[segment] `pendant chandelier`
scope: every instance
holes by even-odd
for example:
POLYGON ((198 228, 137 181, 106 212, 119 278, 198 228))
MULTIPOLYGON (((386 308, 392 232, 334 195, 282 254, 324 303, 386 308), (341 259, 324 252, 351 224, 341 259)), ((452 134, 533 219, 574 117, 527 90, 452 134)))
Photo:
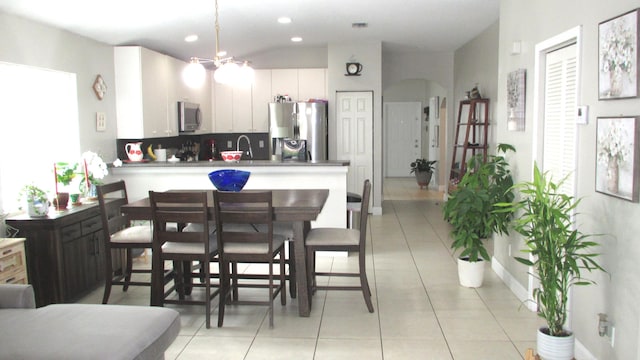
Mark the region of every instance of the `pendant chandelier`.
POLYGON ((213 62, 216 68, 214 75, 214 80, 219 83, 233 85, 248 85, 253 81, 254 71, 247 61, 238 61, 219 49, 219 33, 220 31, 218 9, 218 0, 215 0, 215 57, 211 59, 191 57, 190 62, 183 71, 183 79, 188 86, 194 88, 200 87, 204 82, 206 75, 206 71, 202 63, 206 63, 213 62))

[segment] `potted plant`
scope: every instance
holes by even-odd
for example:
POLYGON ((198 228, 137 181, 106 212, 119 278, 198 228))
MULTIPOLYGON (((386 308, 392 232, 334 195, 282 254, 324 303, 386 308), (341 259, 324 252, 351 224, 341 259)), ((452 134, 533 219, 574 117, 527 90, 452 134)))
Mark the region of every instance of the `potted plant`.
POLYGON ((30 217, 43 217, 47 215, 49 208, 49 204, 48 197, 45 191, 34 185, 30 184, 23 187, 19 193, 19 198, 21 202, 26 202, 27 212, 30 217))
POLYGON ((76 175, 77 164, 72 164, 65 162, 56 162, 54 169, 56 180, 56 197, 54 200, 54 204, 57 210, 66 209, 69 199, 69 186, 76 175), (62 184, 62 190, 64 191, 59 191, 58 184, 62 184))
POLYGON ((421 189, 429 184, 435 167, 434 165, 437 161, 436 160, 430 161, 423 158, 421 159, 417 159, 410 164, 410 173, 415 173, 416 180, 421 189))
POLYGON ((484 270, 483 260, 491 260, 484 243, 493 233, 507 233, 511 218, 511 212, 506 211, 494 212, 495 204, 509 202, 514 200, 513 181, 507 160, 503 155, 510 151, 516 151, 513 146, 506 144, 499 144, 497 150, 500 155, 489 155, 485 162, 483 154, 478 154, 471 157, 467 164, 467 170, 455 190, 450 193, 448 199, 443 206, 443 216, 452 226, 453 242, 450 247, 455 251, 462 250, 458 256, 458 269, 460 285, 467 287, 478 287, 482 285, 484 270))
POLYGON ((589 240, 590 235, 583 234, 576 228, 572 220, 579 201, 559 190, 562 181, 556 184, 547 178, 547 174, 540 171, 536 165, 534 169, 533 180, 515 185, 522 195, 522 199, 518 202, 507 204, 499 204, 499 208, 508 213, 518 211, 518 217, 513 220, 513 228, 525 238, 526 247, 523 251, 530 254, 528 258, 514 257, 517 261, 534 269, 533 275, 540 281, 540 287, 532 292, 538 307, 538 315, 546 320, 547 327, 538 329, 537 352, 544 359, 572 359, 574 354, 574 340, 573 333, 563 327, 566 321, 569 290, 572 285, 587 285, 595 283, 581 276, 581 270, 598 270, 605 271, 594 259, 599 255, 589 251, 599 244, 589 240), (550 340, 554 345, 549 345, 550 340))

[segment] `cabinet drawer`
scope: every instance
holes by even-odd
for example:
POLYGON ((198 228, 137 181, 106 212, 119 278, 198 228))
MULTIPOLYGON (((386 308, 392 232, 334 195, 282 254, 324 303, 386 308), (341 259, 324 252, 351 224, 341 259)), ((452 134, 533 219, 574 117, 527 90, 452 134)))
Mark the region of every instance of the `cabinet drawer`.
POLYGON ((0 284, 26 284, 28 283, 25 271, 21 270, 22 271, 13 272, 9 274, 4 275, 4 273, 0 275, 0 284))
POLYGON ((19 245, 10 247, 1 251, 0 256, 0 274, 13 271, 14 269, 22 267, 23 268, 25 267, 23 254, 22 250, 23 248, 21 244, 19 245))
POLYGON ((76 223, 63 227, 61 230, 61 236, 63 240, 64 241, 71 240, 80 237, 82 233, 81 229, 81 225, 80 223, 76 223))
POLYGON ((97 231, 100 230, 102 225, 100 216, 96 216, 88 219, 81 222, 82 231, 82 235, 86 235, 97 231))

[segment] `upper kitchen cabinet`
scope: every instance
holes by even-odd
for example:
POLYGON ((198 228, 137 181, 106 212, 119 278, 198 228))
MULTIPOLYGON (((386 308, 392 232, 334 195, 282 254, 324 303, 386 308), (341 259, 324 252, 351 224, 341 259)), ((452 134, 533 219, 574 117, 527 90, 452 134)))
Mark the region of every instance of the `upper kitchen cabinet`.
POLYGON ((271 72, 271 99, 278 95, 287 95, 294 101, 298 100, 298 69, 272 69, 271 72))
POLYGON ((209 76, 201 89, 192 89, 183 84, 181 74, 186 63, 177 59, 153 51, 139 46, 114 47, 115 82, 117 126, 117 137, 124 139, 134 139, 177 136, 178 132, 177 101, 187 101, 200 104, 203 115, 203 125, 199 132, 210 132, 212 122, 210 80, 209 76))
POLYGON ((327 78, 326 69, 298 69, 298 95, 297 100, 304 101, 311 99, 327 99, 327 78))
POLYGON ((213 128, 213 122, 211 94, 211 78, 209 70, 202 86, 198 88, 192 88, 186 85, 182 77, 183 69, 189 64, 181 60, 170 57, 168 57, 171 64, 171 85, 169 88, 169 121, 178 125, 177 102, 182 101, 199 104, 200 109, 202 116, 202 123, 200 129, 194 133, 210 133, 213 128))
POLYGON ((252 90, 252 125, 256 132, 268 132, 269 127, 268 112, 268 103, 274 100, 271 94, 271 70, 255 70, 255 75, 252 90))
POLYGON ((170 65, 166 56, 138 46, 114 47, 115 82, 117 126, 117 137, 126 139, 174 136, 177 132, 177 122, 174 127, 168 120, 168 114, 170 110, 168 104, 168 97, 170 65))
POLYGON ((214 89, 215 109, 215 131, 224 133, 239 132, 253 132, 252 117, 252 107, 251 86, 237 86, 215 83, 214 89))
POLYGON ((326 69, 318 68, 313 68, 309 69, 275 69, 271 70, 271 100, 274 96, 281 95, 288 95, 293 101, 305 101, 314 98, 320 98, 325 99, 327 96, 327 88, 326 69))

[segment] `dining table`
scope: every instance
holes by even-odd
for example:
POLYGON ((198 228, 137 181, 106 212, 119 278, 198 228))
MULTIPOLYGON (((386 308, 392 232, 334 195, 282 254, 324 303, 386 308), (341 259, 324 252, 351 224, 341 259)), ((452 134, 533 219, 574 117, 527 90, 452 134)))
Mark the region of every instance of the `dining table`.
MULTIPOLYGON (((272 191, 272 203, 275 221, 292 223, 293 233, 296 282, 299 316, 307 318, 310 314, 311 304, 310 279, 307 270, 307 262, 304 242, 307 234, 311 228, 311 221, 316 220, 328 198, 329 194, 329 189, 261 189, 272 191)), ((128 216, 130 220, 152 220, 152 215, 149 198, 145 197, 122 206, 121 211, 128 216)), ((215 211, 213 197, 213 190, 185 190, 173 189, 167 191, 206 191, 208 195, 208 211, 210 220, 215 220, 215 211)), ((161 295, 164 291, 151 288, 151 306, 161 306, 161 295)), ((164 282, 151 282, 158 284, 164 282)))

